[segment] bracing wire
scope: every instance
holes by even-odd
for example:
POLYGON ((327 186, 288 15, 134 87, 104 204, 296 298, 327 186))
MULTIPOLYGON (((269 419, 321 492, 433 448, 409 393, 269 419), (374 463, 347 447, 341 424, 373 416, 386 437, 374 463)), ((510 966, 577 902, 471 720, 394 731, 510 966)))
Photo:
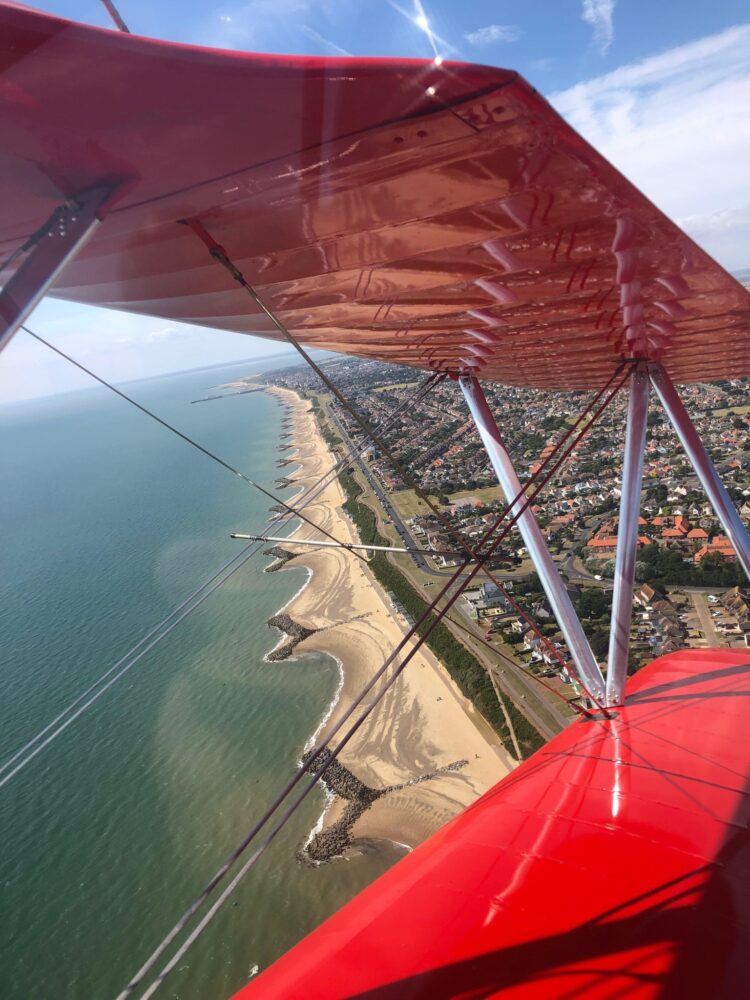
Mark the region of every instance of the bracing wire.
POLYGON ((2 765, 7 768, 16 760, 15 766, 0 778, 0 788, 4 787, 40 753, 58 737, 149 652, 160 643, 186 618, 190 615, 217 589, 233 576, 260 548, 249 545, 200 588, 202 592, 194 601, 195 593, 153 629, 130 651, 115 664, 50 723, 10 759, 2 765), (29 751, 18 761, 19 757, 25 750, 29 751), (237 560, 236 564, 230 569, 231 563, 237 560), (44 733, 50 733, 43 739, 44 733), (181 609, 180 613, 173 617, 181 609))
MULTIPOLYGON (((62 733, 153 648, 165 638, 186 617, 199 607, 207 597, 226 582, 248 559, 259 551, 260 544, 251 544, 243 548, 147 633, 122 657, 90 685, 26 743, 0 764, 0 789, 9 782, 62 733)), ((298 507, 292 508, 269 521, 269 525, 283 523, 297 515, 299 505, 309 506, 321 493, 338 469, 352 462, 370 445, 364 438, 355 444, 325 473, 315 482, 303 490, 296 503, 298 507)), ((381 425, 381 431, 387 429, 404 409, 424 397, 439 380, 434 374, 421 383, 414 395, 386 416, 381 425)))
MULTIPOLYGON (((170 620, 194 600, 221 574, 244 555, 251 545, 247 545, 238 553, 158 623, 101 676, 82 692, 42 729, 26 743, 0 764, 0 775, 5 772, 21 757, 37 744, 63 719, 91 694, 102 683, 123 665, 146 643, 162 629, 169 624, 170 620)), ((68 726, 70 722, 66 722, 57 732, 31 753, 5 777, 0 778, 0 789, 50 742, 68 726)))
MULTIPOLYGON (((517 519, 536 496, 539 489, 543 487, 547 480, 546 478, 537 490, 513 517, 505 530, 487 551, 477 558, 475 566, 467 578, 460 582, 454 594, 449 597, 446 606, 442 609, 437 608, 438 602, 447 595, 452 585, 460 575, 466 565, 466 562, 444 586, 431 604, 426 610, 418 623, 402 640, 386 661, 372 680, 337 725, 324 744, 310 759, 307 767, 303 767, 289 787, 289 792, 283 793, 280 803, 284 800, 296 783, 303 775, 311 770, 314 763, 319 757, 323 748, 348 719, 367 696, 376 682, 394 661, 396 657, 409 641, 413 640, 417 630, 433 612, 437 612, 437 616, 434 621, 430 623, 428 627, 389 679, 387 683, 346 734, 334 752, 334 756, 337 756, 375 706, 394 682, 439 621, 446 613, 471 580, 483 566, 484 561, 490 556, 500 542, 505 536, 517 519)), ((170 425, 112 386, 66 355, 61 351, 49 344, 41 338, 27 330, 32 336, 44 343, 59 354, 125 399, 171 430, 179 436, 206 453, 235 474, 243 478, 242 474, 214 455, 170 425)), ((294 812, 302 798, 304 798, 319 779, 330 764, 330 760, 317 769, 312 782, 302 795, 292 806, 267 836, 265 841, 254 853, 238 877, 233 880, 232 888, 237 884, 244 874, 263 852, 268 844, 288 818, 294 812)), ((480 546, 484 544, 511 510, 513 505, 510 505, 503 512, 493 526, 485 535, 481 541, 480 546)), ((205 926, 207 922, 204 918, 199 928, 191 934, 189 941, 183 946, 186 950, 205 926)), ((299 516, 301 520, 307 520, 298 511, 286 504, 280 504, 289 512, 289 516, 299 516)), ((143 978, 141 977, 131 983, 123 995, 128 996, 143 978)), ((163 947, 153 958, 149 965, 142 970, 144 975, 152 965, 163 951, 163 947)), ((524 495, 525 490, 532 484, 533 480, 529 480, 527 484, 523 487, 517 499, 524 495)), ((146 995, 149 996, 162 980, 161 975, 146 995)), ((262 822, 261 826, 265 824, 277 807, 275 806, 262 822)), ((228 864, 217 878, 221 879, 228 869, 228 864)), ((365 429, 369 436, 375 439, 368 425, 365 429)), ((575 443, 565 454, 560 461, 564 460, 575 445, 575 443)), ((214 888, 218 881, 212 881, 209 891, 214 888)), ((169 968, 164 970, 164 975, 174 967, 170 964, 169 968)), ((335 387, 331 387, 335 395, 340 396, 335 387)), ((208 917, 209 920, 216 910, 213 907, 211 913, 208 917)), ((181 617, 185 617, 192 609, 188 609, 181 617)), ((170 937, 169 942, 164 943, 166 948, 174 937, 170 937)), ((299 348, 301 354, 307 359, 307 355, 299 348)), ((196 911, 192 908, 190 914, 186 914, 186 918, 196 911)), ((314 362, 310 362, 315 369, 319 370, 314 362)), ((250 841, 242 846, 243 852, 250 841)), ((327 377, 323 376, 324 383, 328 383, 327 377)), ((252 840, 258 831, 252 833, 251 838, 252 840)), ((231 572, 235 572, 240 566, 236 566, 231 572)), ((227 894, 223 894, 222 899, 227 898, 227 894)), ((229 863, 233 863, 236 858, 235 856, 229 863)), ((580 436, 588 430, 587 426, 580 436)), ((362 420, 358 418, 358 423, 362 424, 362 420)), ((558 463, 553 470, 554 472, 560 463, 558 463)), ((240 557, 244 557, 244 553, 240 553, 240 557)), ((248 559, 252 553, 247 553, 248 559)), ((217 905, 222 905, 221 899, 217 905)), ((593 419, 588 426, 592 425, 593 419)), ((518 501, 514 499, 513 504, 518 501)), ((318 528, 317 524, 312 526, 318 528)), ((174 622, 172 627, 178 623, 174 622)), ((181 950, 180 955, 185 952, 181 950)), ((177 928, 176 932, 182 928, 177 928)))
POLYGON ((119 11, 115 5, 114 0, 100 0, 109 14, 115 25, 118 30, 124 33, 130 33, 130 30, 126 24, 119 11))
MULTIPOLYGON (((246 475, 213 452, 137 401, 60 349, 26 327, 21 326, 26 333, 145 414, 219 465, 230 472, 247 485, 257 490, 270 499, 277 505, 283 507, 293 516, 298 517, 315 530, 320 532, 333 541, 339 543, 338 539, 322 527, 309 520, 304 514, 246 475)), ((356 553, 357 557, 366 562, 365 558, 356 553)))
MULTIPOLYGON (((240 857, 293 791, 306 774, 313 772, 309 783, 285 811, 209 910, 141 996, 141 1000, 149 999, 200 935, 285 824, 395 682, 433 630, 479 571, 481 562, 492 555, 524 512, 533 502, 617 393, 627 377, 627 372, 597 409, 590 421, 582 428, 549 470, 545 471, 553 456, 549 456, 481 537, 478 548, 491 542, 478 558, 467 577, 460 579, 467 563, 458 567, 418 620, 403 638, 337 721, 322 743, 305 761, 275 800, 221 867, 116 999, 127 1000, 143 981, 145 977, 240 857), (379 688, 373 699, 348 729, 326 761, 316 767, 319 758, 411 640, 412 647, 379 688), (509 514, 510 518, 496 538, 492 537, 509 514), (441 610, 437 606, 444 596, 447 602, 441 610), (459 583, 453 593, 449 592, 454 583, 459 583), (525 493, 532 485, 536 485, 530 494, 525 493), (513 513, 516 505, 523 500, 521 506, 513 513)), ((607 390, 601 390, 583 412, 585 416, 607 390)))
MULTIPOLYGON (((201 222, 194 218, 182 220, 206 246, 211 257, 224 267, 236 283, 242 287, 284 338, 297 352, 352 418, 386 456, 400 477, 430 509, 446 532, 455 539, 470 559, 477 558, 477 549, 448 521, 440 510, 421 489, 411 473, 380 438, 369 422, 360 414, 293 335, 279 317, 265 303, 263 299, 228 255, 224 247, 217 243, 201 222)), ((505 589, 483 560, 480 560, 482 571, 499 590, 508 596, 505 589)), ((578 426, 574 423, 557 443, 556 448, 560 448, 578 426)), ((518 610, 541 638, 540 631, 527 612, 518 610)), ((620 364, 600 393, 604 393, 623 368, 620 364)), ((556 658, 566 665, 559 653, 544 637, 545 643, 556 658)), ((582 678, 577 678, 582 687, 582 678)))

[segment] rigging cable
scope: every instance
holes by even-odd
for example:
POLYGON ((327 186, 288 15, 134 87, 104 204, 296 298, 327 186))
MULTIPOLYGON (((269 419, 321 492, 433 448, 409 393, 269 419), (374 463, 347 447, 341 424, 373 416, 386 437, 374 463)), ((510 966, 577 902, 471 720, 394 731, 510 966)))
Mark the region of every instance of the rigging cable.
MULTIPOLYGON (((284 324, 265 303, 262 298, 229 256, 225 248, 216 241, 201 222, 194 218, 181 220, 206 247, 211 257, 224 267, 236 283, 241 286, 282 335, 341 404, 345 410, 387 457, 400 477, 431 510, 442 526, 458 543, 471 559, 477 558, 477 550, 469 544, 462 534, 447 520, 439 509, 422 490, 412 475, 380 438, 367 420, 358 413, 329 377, 321 369, 284 324)), ((552 644, 548 642, 529 615, 523 611, 524 616, 547 646, 551 654, 576 675, 579 685, 586 690, 574 664, 567 664, 552 644)), ((483 571, 490 581, 504 594, 508 597, 506 590, 482 560, 480 564, 483 571)), ((578 424, 574 424, 562 437, 555 447, 559 448, 567 440, 578 424)), ((608 383, 600 392, 604 392, 622 370, 624 363, 620 363, 608 383)))
POLYGON ((54 719, 24 746, 2 764, 2 770, 6 770, 16 761, 15 767, 0 778, 1 789, 64 731, 152 649, 170 634, 176 626, 195 610, 217 589, 234 575, 261 546, 251 543, 226 564, 155 627, 54 719), (238 560, 237 564, 225 575, 221 575, 238 560), (52 729, 54 730, 45 738, 41 738, 52 729), (96 692, 86 699, 89 694, 97 688, 96 692), (65 720, 53 729, 61 719, 65 720), (31 747, 31 751, 22 756, 31 747))
MULTIPOLYGON (((518 614, 523 618, 548 651, 564 668, 568 669, 568 664, 549 638, 542 633, 538 625, 526 610, 496 578, 487 571, 488 575, 518 614)), ((535 673, 521 671, 524 677, 531 677, 536 683, 584 718, 590 714, 578 701, 568 698, 553 686, 547 683, 535 673)), ((479 642, 492 652, 496 657, 510 665, 516 671, 520 670, 518 664, 499 650, 482 636, 449 615, 447 621, 479 642)), ((486 669, 488 675, 518 754, 518 760, 522 759, 518 742, 506 707, 498 688, 497 680, 491 668, 486 669)), ((574 431, 584 417, 585 413, 577 419, 570 430, 574 431)), ((567 434, 556 445, 556 449, 565 441, 567 434)), ((513 701, 513 696, 506 691, 505 697, 513 701)), ((444 372, 440 379, 448 377, 444 372)))
POLYGON ((115 5, 114 0, 100 0, 106 9, 113 21, 119 31, 121 32, 131 34, 130 30, 115 5))
MULTIPOLYGON (((475 557, 475 551, 423 492, 411 474, 377 436, 368 422, 360 415, 293 336, 272 310, 267 307, 261 297, 229 257, 224 247, 218 244, 197 219, 182 220, 207 247, 211 256, 225 268, 231 276, 250 296, 290 344, 334 395, 362 429, 385 454, 404 482, 414 490, 415 494, 423 499, 440 523, 470 556, 475 557)), ((507 709, 502 700, 496 679, 489 666, 486 670, 516 747, 520 751, 507 709)), ((564 667, 568 666, 558 650, 547 639, 526 612, 519 608, 520 612, 551 653, 564 667)), ((509 601, 509 594, 493 573, 481 562, 482 569, 490 580, 509 601)), ((581 705, 575 710, 585 712, 581 705)))
MULTIPOLYGON (((147 653, 165 638, 186 617, 199 607, 208 596, 221 586, 254 555, 260 550, 261 544, 252 543, 243 548, 147 633, 120 659, 80 694, 31 739, 0 764, 0 789, 6 784, 64 731, 147 653), (237 563, 225 577, 221 575, 237 563)), ((355 445, 314 483, 304 489, 297 503, 308 507, 327 486, 333 472, 352 463, 370 444, 363 439, 355 445)), ((420 385, 414 395, 389 414, 381 424, 381 431, 389 427, 403 410, 425 396, 440 379, 433 374, 420 385)), ((289 509, 266 523, 271 526, 282 524, 298 516, 298 507, 289 509)), ((154 415, 117 390, 112 390, 149 415, 154 415)), ((25 331, 46 345, 56 349, 24 327, 25 331)), ((114 388, 93 374, 88 373, 109 388, 114 388)), ((63 354, 66 359, 81 368, 73 359, 63 354)), ((155 418, 170 429, 171 425, 155 418)))
MULTIPOLYGON (((213 891, 306 774, 312 771, 311 780, 268 833, 221 895, 141 996, 141 1000, 151 997, 202 932, 285 824, 314 787, 398 678, 424 642, 480 569, 479 561, 490 557, 510 531, 518 519, 533 502, 621 388, 627 377, 627 372, 543 478, 541 473, 554 456, 549 456, 480 539, 480 546, 488 542, 509 513, 513 516, 485 552, 481 554, 466 580, 459 580, 467 562, 458 568, 412 627, 334 725, 319 747, 305 761, 275 800, 222 865, 120 994, 116 1000, 127 1000, 213 891), (370 703, 353 723, 322 765, 314 768, 321 755, 384 675, 406 644, 414 638, 433 612, 436 616, 426 627, 407 654, 386 679, 370 703), (459 585, 442 610, 436 607, 457 580, 459 585), (542 481, 528 497, 524 491, 540 477, 542 481), (523 503, 513 515, 513 510, 523 498, 523 503)), ((577 422, 578 425, 606 391, 602 389, 589 404, 577 422)))
MULTIPOLYGON (((484 646, 499 659, 509 665, 514 672, 520 670, 517 663, 499 650, 478 633, 469 628, 454 617, 447 615, 446 620, 484 646)), ((520 761, 523 756, 507 707, 498 686, 497 679, 490 667, 487 672, 516 751, 516 759, 520 761)), ((540 631, 523 607, 517 603, 501 584, 500 589, 509 602, 539 636, 543 642, 548 645, 561 663, 567 665, 556 649, 540 631)), ((533 673, 527 674, 522 676, 531 676, 534 681, 580 715, 587 716, 588 712, 579 704, 567 698, 555 688, 533 673)), ((407 405, 412 406, 422 401, 427 396, 428 381, 424 386, 425 391, 418 393, 395 411, 394 415, 399 412, 407 405)), ((435 385, 439 384, 447 378, 447 373, 434 373, 432 377, 437 379, 435 385)), ((331 473, 335 475, 339 462, 332 468, 331 473)), ((381 435, 384 431, 385 427, 381 426, 377 429, 381 435)), ((506 692, 505 697, 513 701, 512 696, 506 692)))
MULTIPOLYGON (((21 326, 25 332, 76 367, 132 405, 234 475, 246 484, 256 489, 276 504, 283 507, 293 516, 298 517, 314 529, 319 531, 331 540, 340 544, 338 539, 322 527, 309 520, 304 514, 256 482, 201 444, 101 377, 60 349, 26 327, 21 326)), ((365 558, 355 553, 363 562, 365 558)))

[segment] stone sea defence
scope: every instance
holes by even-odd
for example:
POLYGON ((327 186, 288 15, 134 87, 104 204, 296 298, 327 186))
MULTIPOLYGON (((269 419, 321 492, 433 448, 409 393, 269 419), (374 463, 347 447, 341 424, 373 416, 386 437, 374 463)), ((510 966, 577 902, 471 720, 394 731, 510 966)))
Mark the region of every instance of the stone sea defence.
POLYGON ((295 557, 295 553, 292 553, 280 546, 274 546, 265 550, 263 554, 275 557, 275 561, 265 568, 264 572, 269 573, 275 572, 282 568, 289 560, 295 557))
POLYGON ((274 662, 283 660, 291 655, 297 644, 312 635, 319 630, 307 628, 296 622, 287 614, 282 612, 271 617, 267 622, 268 626, 276 627, 287 635, 289 639, 279 647, 268 654, 266 660, 274 662))
MULTIPOLYGON (((367 785, 353 774, 350 770, 333 757, 331 751, 325 748, 310 769, 315 775, 326 767, 321 779, 331 793, 347 801, 343 814, 335 824, 316 833, 304 849, 297 854, 302 863, 317 863, 326 862, 341 856, 352 843, 352 828, 359 817, 378 799, 388 794, 434 778, 441 774, 459 770, 467 764, 468 760, 459 760, 401 784, 375 789, 367 785)), ((302 757, 303 764, 308 762, 315 750, 309 750, 302 757)))

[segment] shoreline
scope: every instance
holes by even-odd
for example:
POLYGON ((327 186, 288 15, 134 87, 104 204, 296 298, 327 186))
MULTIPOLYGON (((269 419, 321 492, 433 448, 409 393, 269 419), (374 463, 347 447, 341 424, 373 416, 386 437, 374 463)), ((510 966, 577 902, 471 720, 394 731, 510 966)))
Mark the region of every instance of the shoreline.
MULTIPOLYGON (((369 789, 367 804, 349 824, 353 801, 326 788, 326 806, 305 842, 305 851, 318 837, 336 839, 331 832, 337 827, 348 832, 339 840, 344 849, 321 860, 337 858, 361 841, 385 841, 412 849, 487 790, 516 765, 496 739, 487 739, 486 725, 430 651, 423 647, 341 754, 342 771, 352 783, 369 789)), ((308 578, 278 612, 312 633, 294 645, 291 658, 304 670, 304 652, 325 652, 336 661, 340 674, 336 694, 302 752, 330 730, 403 636, 405 628, 393 615, 388 596, 363 562, 346 550, 294 547, 294 538, 311 538, 315 531, 302 521, 282 546, 293 555, 277 571, 299 566, 308 570, 308 578)), ((269 386, 266 390, 283 404, 290 415, 282 424, 297 447, 295 458, 300 466, 288 476, 303 489, 331 467, 334 461, 309 403, 290 390, 269 386)), ((346 497, 335 478, 306 510, 306 516, 345 542, 358 541, 352 521, 341 508, 346 497)), ((274 650, 290 639, 283 633, 274 650)))

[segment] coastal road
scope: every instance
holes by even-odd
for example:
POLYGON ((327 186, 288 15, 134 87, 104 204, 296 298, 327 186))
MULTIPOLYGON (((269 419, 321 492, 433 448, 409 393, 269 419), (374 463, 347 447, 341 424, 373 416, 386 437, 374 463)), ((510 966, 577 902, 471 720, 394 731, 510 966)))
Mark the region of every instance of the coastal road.
MULTIPOLYGON (((449 619, 444 620, 446 626, 453 634, 479 661, 485 669, 491 671, 503 693, 509 698, 546 739, 552 738, 569 724, 573 718, 562 705, 547 699, 540 686, 513 657, 510 650, 502 650, 512 660, 511 665, 500 658, 500 652, 488 647, 477 623, 469 615, 463 598, 459 598, 451 612, 452 618, 457 619, 462 628, 449 619)), ((415 588, 419 589, 420 584, 407 564, 398 562, 395 557, 390 557, 415 588)))
POLYGON ((513 658, 512 649, 504 646, 496 652, 487 648, 481 630, 463 602, 459 601, 456 606, 457 615, 472 632, 471 638, 461 630, 457 634, 487 670, 491 670, 500 688, 517 706, 545 738, 551 738, 567 726, 573 719, 572 711, 563 707, 561 702, 547 698, 539 684, 528 671, 513 658), (511 660, 510 664, 500 658, 501 652, 511 660))
MULTIPOLYGON (((415 539, 389 499, 367 462, 359 458, 357 464, 370 488, 380 503, 386 514, 391 520, 405 546, 416 548, 420 547, 415 539)), ((344 443, 346 448, 352 450, 356 447, 350 436, 331 407, 327 407, 327 413, 344 443)), ((414 552, 411 557, 417 566, 425 572, 431 572, 425 557, 414 552)))
MULTIPOLYGON (((370 467, 364 460, 358 459, 357 464, 364 476, 367 483, 395 528, 405 547, 415 548, 424 547, 412 534, 370 467)), ((426 557, 414 552, 410 557, 418 568, 423 572, 439 579, 447 579, 453 575, 453 569, 437 569, 426 557)), ((532 573, 533 567, 529 560, 524 560, 522 566, 515 570, 494 573, 500 580, 522 579, 532 573)), ((329 407, 326 411, 340 436, 348 449, 354 449, 355 446, 350 436, 333 410, 329 407)), ((462 576, 468 576, 468 572, 462 576)))
MULTIPOLYGON (((486 647, 481 636, 475 632, 476 623, 463 614, 460 599, 454 607, 453 614, 459 616, 471 633, 470 635, 447 619, 445 623, 456 639, 466 646, 477 658, 486 670, 491 670, 500 688, 546 739, 550 739, 570 723, 572 717, 541 695, 539 684, 518 665, 514 667, 499 661, 499 657, 486 647)), ((417 547, 416 543, 365 460, 358 459, 357 464, 385 514, 389 516, 405 545, 417 547)), ((409 558, 405 556, 393 561, 409 580, 418 592, 424 584, 414 576, 412 561, 419 570, 432 576, 444 577, 451 576, 450 571, 438 571, 432 568, 423 556, 414 554, 409 558)), ((326 408, 332 423, 348 449, 354 449, 354 443, 335 413, 326 408)))

